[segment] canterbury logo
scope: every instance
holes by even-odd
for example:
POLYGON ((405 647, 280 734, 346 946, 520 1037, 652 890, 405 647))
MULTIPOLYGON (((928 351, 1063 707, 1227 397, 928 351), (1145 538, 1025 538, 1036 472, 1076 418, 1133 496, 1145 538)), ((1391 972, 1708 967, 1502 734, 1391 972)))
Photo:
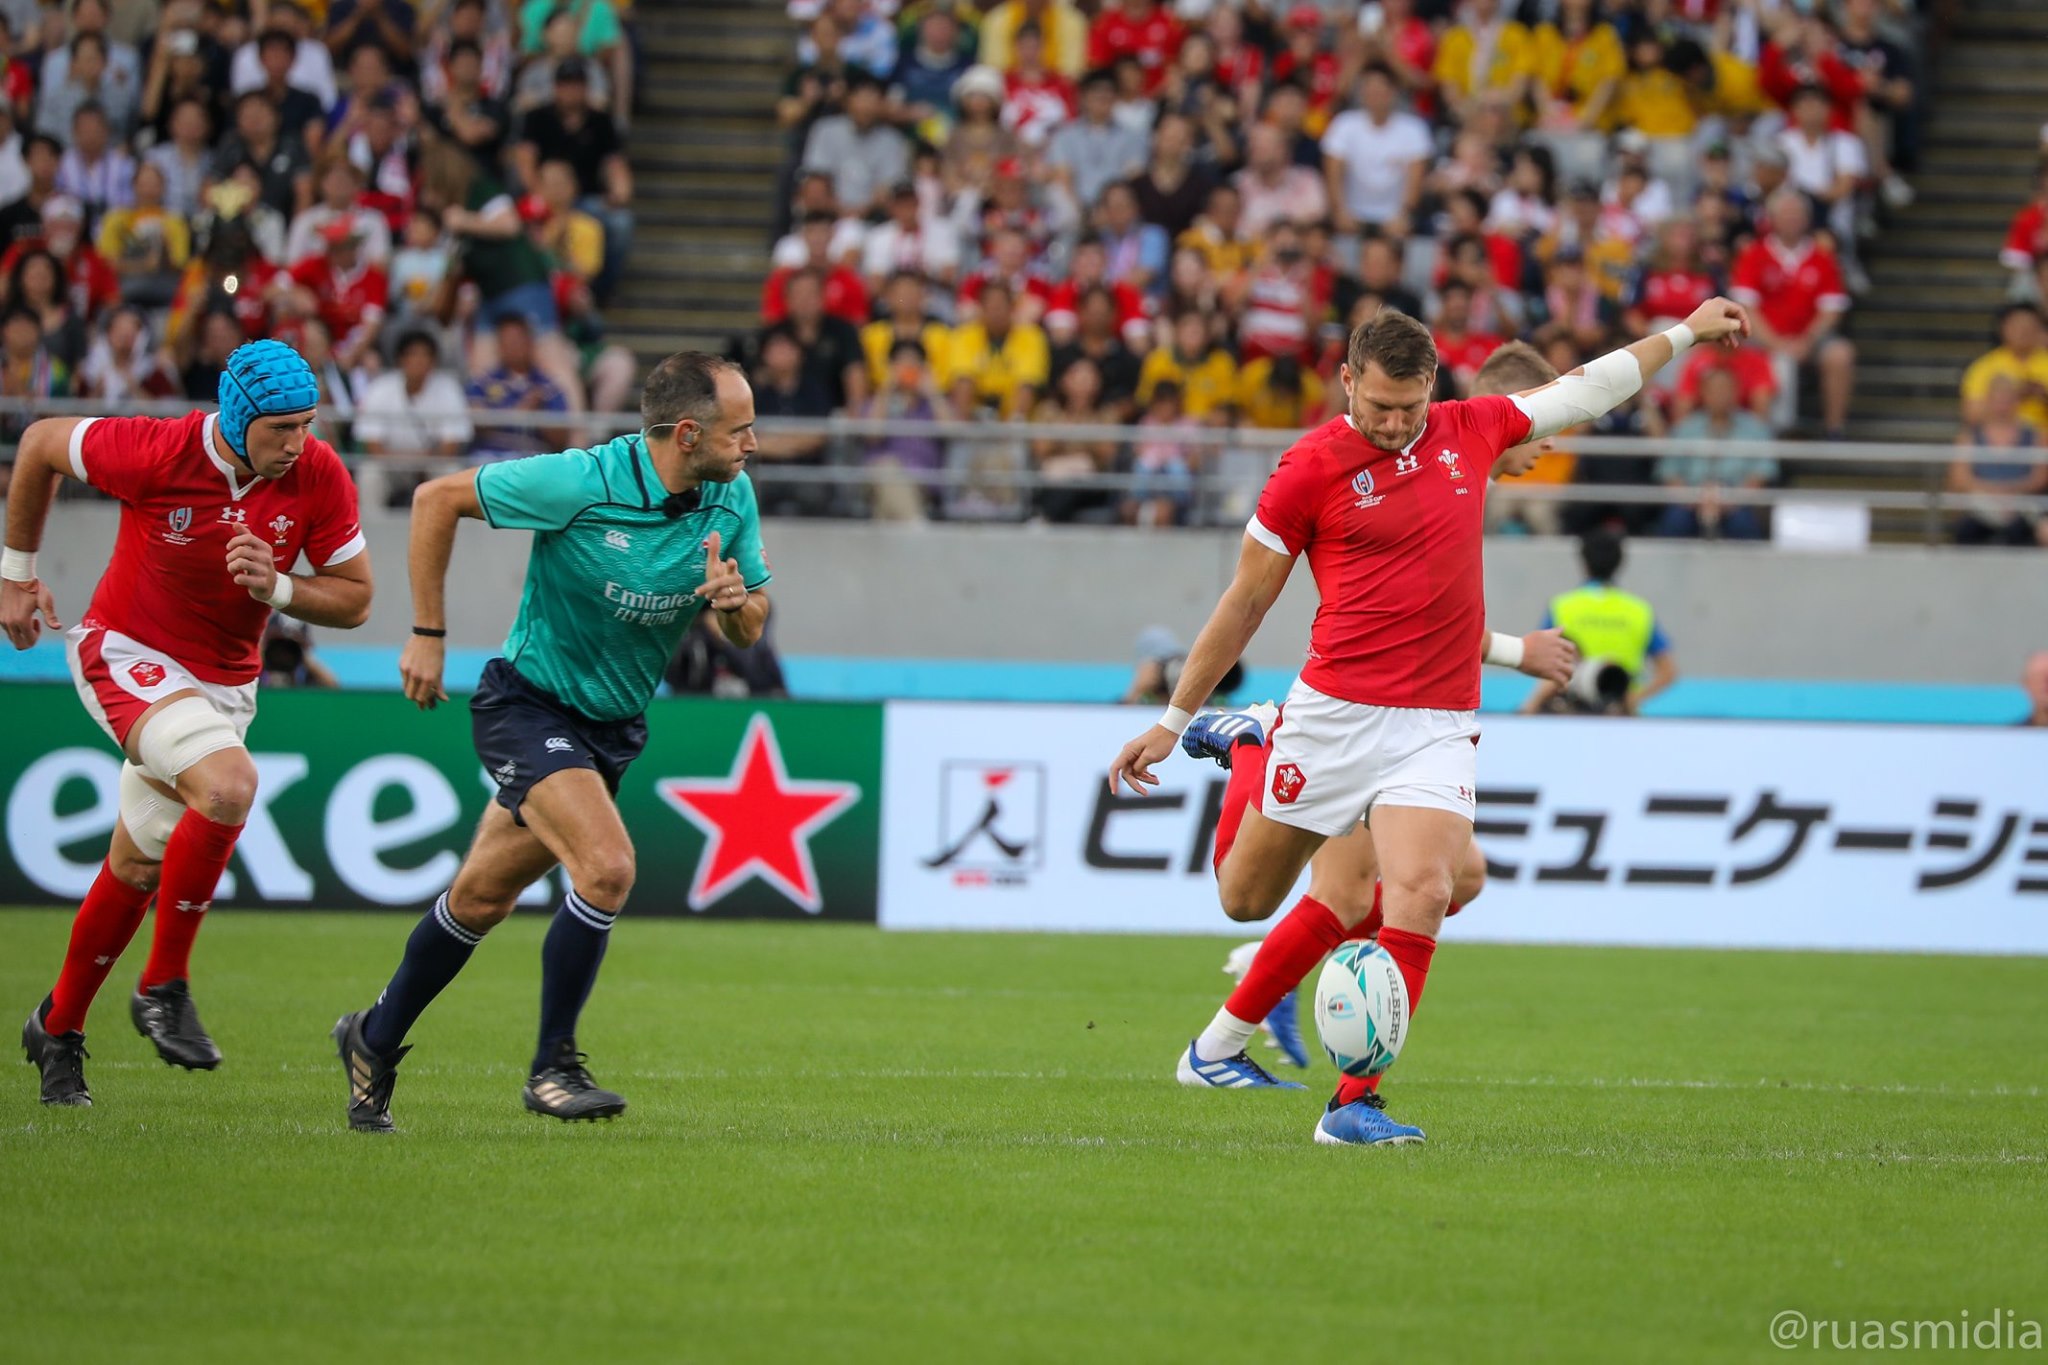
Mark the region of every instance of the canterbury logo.
POLYGON ((620 551, 629 551, 631 547, 631 537, 623 531, 613 530, 605 533, 604 541, 610 548, 620 551))
POLYGON ((560 737, 551 737, 545 741, 545 747, 548 752, 571 752, 574 746, 570 740, 560 737))

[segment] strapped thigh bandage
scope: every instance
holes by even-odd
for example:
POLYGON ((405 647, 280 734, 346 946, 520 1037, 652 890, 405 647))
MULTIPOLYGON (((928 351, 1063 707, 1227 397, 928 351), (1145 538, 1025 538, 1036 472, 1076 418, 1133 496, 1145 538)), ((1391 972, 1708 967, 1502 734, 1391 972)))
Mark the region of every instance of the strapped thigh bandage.
POLYGON ((139 852, 150 861, 161 862, 171 833, 187 808, 150 785, 139 768, 124 761, 119 776, 119 809, 122 822, 139 852))
POLYGON ((190 696, 173 701, 146 719, 137 746, 140 766, 147 774, 172 787, 181 773, 207 756, 243 743, 234 724, 200 696, 190 696))

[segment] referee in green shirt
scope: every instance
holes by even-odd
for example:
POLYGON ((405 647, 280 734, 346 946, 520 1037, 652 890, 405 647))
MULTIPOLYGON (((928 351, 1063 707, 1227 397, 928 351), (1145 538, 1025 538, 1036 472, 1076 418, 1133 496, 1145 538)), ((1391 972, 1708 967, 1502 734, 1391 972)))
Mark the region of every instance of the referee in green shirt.
POLYGON ((464 966, 481 937, 510 914, 521 891, 559 863, 571 882, 544 938, 539 1043, 522 1096, 527 1109, 567 1120, 615 1117, 627 1107, 623 1098, 594 1084, 575 1042, 578 1016, 594 984, 609 932, 635 881, 634 850, 614 802, 621 778, 646 742, 645 713, 669 659, 700 609, 711 608, 726 639, 744 647, 758 640, 769 612, 767 563, 747 460, 756 447, 753 394, 740 369, 711 355, 687 351, 663 362, 648 378, 642 396, 643 431, 593 448, 502 462, 432 480, 415 496, 409 553, 416 625, 400 662, 405 694, 425 710, 443 701, 446 576, 460 519, 533 534, 524 591, 502 656, 488 663, 470 705, 476 752, 498 789, 453 883, 411 933, 398 969, 373 1006, 341 1018, 333 1033, 350 1081, 349 1124, 359 1131, 391 1131, 391 1090, 411 1025, 464 966))

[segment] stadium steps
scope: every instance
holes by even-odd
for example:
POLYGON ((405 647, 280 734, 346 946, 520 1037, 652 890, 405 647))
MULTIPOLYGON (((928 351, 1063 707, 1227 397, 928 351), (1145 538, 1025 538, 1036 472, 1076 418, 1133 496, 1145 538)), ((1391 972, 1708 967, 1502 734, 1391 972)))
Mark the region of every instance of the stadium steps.
POLYGON ((1964 0, 1935 66, 1935 85, 1913 205, 1890 214, 1887 228, 1865 252, 1873 287, 1858 301, 1850 322, 1861 360, 1851 434, 1867 440, 1950 440, 1957 425, 1957 389, 1963 367, 1992 344, 1994 316, 2010 281, 1996 258, 2010 217, 2030 194, 2043 119, 2048 117, 2048 6, 2014 0, 1964 0))
POLYGON ((631 153, 636 179, 636 241, 624 278, 606 313, 612 339, 633 349, 646 365, 685 348, 723 350, 731 334, 751 328, 757 317, 760 278, 765 274, 778 177, 786 157, 786 138, 775 123, 774 106, 794 61, 796 31, 781 0, 643 0, 636 10, 646 75, 639 92, 631 153))

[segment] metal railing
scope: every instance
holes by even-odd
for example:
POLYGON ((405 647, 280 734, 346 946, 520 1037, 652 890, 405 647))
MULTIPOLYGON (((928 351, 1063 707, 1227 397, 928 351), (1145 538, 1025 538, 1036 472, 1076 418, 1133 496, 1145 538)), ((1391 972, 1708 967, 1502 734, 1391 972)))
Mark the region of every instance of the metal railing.
MULTIPOLYGON (((760 436, 823 439, 824 451, 799 463, 757 457, 750 471, 766 502, 807 489, 812 511, 822 515, 867 516, 878 489, 911 486, 929 492, 938 515, 958 520, 1023 520, 1036 500, 1050 495, 1165 496, 1186 504, 1190 524, 1241 524, 1278 455, 1299 438, 1298 430, 987 421, 875 419, 840 415, 816 419, 764 419, 756 427, 760 436), (1034 466, 1031 450, 1038 443, 1073 446, 1172 445, 1189 453, 1188 470, 1168 476, 1132 469, 1076 475, 1049 474, 1034 466), (937 442, 944 462, 937 468, 908 470, 869 463, 869 453, 890 439, 937 442)), ((1582 461, 1688 456, 1775 459, 1786 472, 1839 479, 1861 472, 1915 480, 1916 487, 1802 486, 1716 489, 1715 498, 1723 507, 1846 506, 1881 511, 1918 511, 1928 540, 1939 540, 1952 513, 1982 510, 1987 495, 1949 492, 1946 473, 1954 459, 2032 466, 2048 464, 2048 447, 1999 448, 1907 443, 1773 440, 1730 443, 1715 440, 1572 435, 1558 445, 1582 461)), ((1526 502, 1654 507, 1698 502, 1699 490, 1648 483, 1516 483, 1500 486, 1526 502)), ((594 443, 640 428, 638 413, 555 413, 477 409, 466 414, 477 430, 567 430, 575 440, 594 443)), ((339 447, 359 478, 365 503, 399 502, 414 481, 474 463, 463 458, 372 456, 343 441, 339 447)), ((194 405, 175 402, 99 403, 81 400, 0 398, 0 418, 16 428, 34 416, 184 416, 194 405)), ((2048 514, 2048 496, 1996 495, 1999 507, 2032 515, 2048 514)), ((360 416, 323 408, 322 418, 331 432, 360 416)))

